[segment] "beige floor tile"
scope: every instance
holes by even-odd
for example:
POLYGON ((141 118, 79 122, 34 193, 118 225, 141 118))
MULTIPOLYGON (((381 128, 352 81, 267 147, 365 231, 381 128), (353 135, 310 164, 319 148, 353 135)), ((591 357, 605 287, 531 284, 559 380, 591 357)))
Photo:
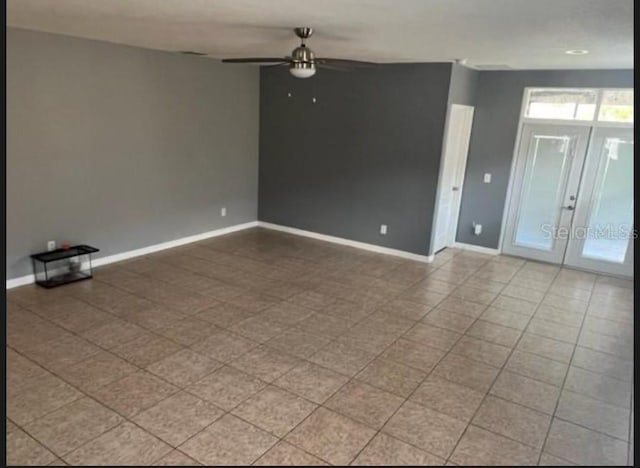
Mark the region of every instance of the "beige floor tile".
POLYGON ((438 308, 452 312, 477 318, 486 308, 488 304, 480 304, 466 300, 451 296, 449 296, 438 305, 438 308))
POLYGON ((356 376, 356 379, 367 383, 373 386, 406 398, 413 392, 424 379, 427 374, 421 371, 399 363, 381 359, 377 359, 372 362, 356 376))
POLYGON ((286 437, 286 441, 334 465, 348 465, 376 433, 373 429, 326 409, 320 407, 286 437))
POLYGON ((143 335, 147 334, 146 330, 132 323, 121 320, 114 320, 100 326, 91 328, 81 333, 82 336, 89 341, 105 349, 110 349, 127 343, 143 335))
POLYGON ((466 335, 492 343, 511 348, 514 347, 521 334, 521 331, 513 328, 507 327, 483 320, 479 319, 467 330, 466 335))
POLYGON ((324 403, 324 406, 336 412, 344 415, 374 428, 380 429, 402 404, 404 399, 398 396, 371 386, 365 383, 354 380, 348 383, 324 403))
POLYGON ((353 325, 352 321, 334 316, 320 313, 317 313, 297 323, 296 327, 305 332, 319 336, 329 338, 336 338, 344 333, 353 325))
POLYGON ((483 321, 488 322, 505 327, 512 328, 516 330, 521 331, 525 329, 530 319, 530 315, 510 311, 508 310, 496 307, 490 306, 482 313, 479 319, 483 321))
POLYGON ((551 455, 547 453, 543 452, 540 457, 540 461, 538 462, 538 466, 575 466, 575 464, 558 457, 551 455))
POLYGON ((147 431, 174 447, 179 445, 223 415, 224 411, 212 404, 184 392, 180 392, 162 401, 134 417, 133 421, 147 431))
POLYGON ((12 421, 21 426, 78 399, 82 397, 82 394, 74 388, 51 374, 47 374, 33 379, 28 387, 7 396, 6 405, 6 414, 12 421))
POLYGON ((551 415, 553 414, 560 395, 560 388, 556 386, 539 381, 507 371, 502 371, 493 386, 490 393, 499 397, 541 412, 551 415))
POLYGON ((401 338, 391 345, 382 355, 384 359, 398 362, 425 372, 430 372, 445 354, 445 351, 419 343, 401 338))
POLYGON ((246 373, 248 373, 266 382, 271 382, 284 374, 296 365, 300 363, 300 359, 269 348, 264 346, 260 346, 251 350, 246 354, 235 360, 230 365, 246 373))
POLYGON ((372 313, 375 310, 371 307, 355 302, 342 299, 338 299, 336 302, 322 309, 321 313, 328 315, 337 317, 354 323, 361 320, 372 313))
POLYGON ((197 382, 188 387, 186 390, 208 401, 225 410, 229 411, 244 401, 264 388, 267 384, 255 377, 228 366, 224 366, 197 382))
POLYGON ((467 424, 462 421, 409 401, 406 401, 402 406, 387 423, 382 430, 383 432, 443 458, 448 458, 462 434, 467 424))
POLYGON ((152 364, 146 368, 148 371, 179 387, 183 388, 199 380, 209 374, 223 365, 222 363, 210 359, 200 354, 194 352, 188 349, 184 349, 180 351, 152 364))
POLYGON ((48 373, 45 369, 19 354, 10 348, 6 348, 6 386, 8 394, 12 394, 29 385, 33 380, 48 373))
POLYGON ((348 381, 348 377, 331 370, 309 362, 303 362, 289 371, 274 382, 275 385, 305 398, 313 402, 320 404, 324 402, 348 381))
POLYGON ((305 291, 289 298, 288 301, 293 304, 319 311, 330 306, 337 301, 335 298, 327 295, 312 291, 305 291))
POLYGON ((257 343, 237 335, 226 332, 219 332, 199 342, 192 346, 193 351, 206 356, 214 360, 226 363, 238 358, 259 345, 257 343))
POLYGON ((446 329, 460 333, 464 333, 474 322, 475 318, 470 316, 457 313, 447 310, 439 308, 436 308, 428 313, 422 321, 423 323, 437 327, 446 329))
POLYGON ((512 353, 505 366, 505 369, 511 372, 559 387, 563 385, 564 379, 568 370, 568 364, 553 360, 534 354, 523 352, 517 350, 512 353))
POLYGON ((229 328, 230 331, 247 339, 255 342, 262 343, 281 334, 287 330, 288 326, 262 316, 262 314, 258 314, 235 324, 229 328))
POLYGON ((571 364, 574 366, 593 372, 599 373, 625 381, 631 381, 633 377, 633 361, 620 358, 609 354, 578 346, 575 351, 571 364))
POLYGON ((95 466, 110 465, 150 465, 154 462, 170 452, 173 448, 129 422, 125 422, 63 457, 66 462, 72 465, 91 465, 95 466))
POLYGON ((554 419, 545 446, 545 452, 581 465, 599 466, 603 465, 625 465, 627 461, 627 443, 564 421, 554 419))
POLYGON ((232 410, 233 414, 279 437, 283 437, 312 412, 318 406, 291 393, 270 385, 232 410))
POLYGON ((633 337, 625 339, 619 337, 615 337, 592 332, 587 330, 583 330, 580 335, 578 342, 579 345, 585 347, 598 351, 608 353, 624 359, 631 360, 633 359, 633 337))
POLYGON ((463 421, 470 421, 485 396, 485 393, 449 381, 438 377, 429 376, 418 388, 413 394, 410 399, 412 401, 463 421))
POLYGON ((629 440, 629 425, 630 411, 626 409, 597 400, 584 395, 565 390, 561 396, 555 416, 560 419, 624 440, 629 440))
POLYGON ((178 450, 174 450, 161 458, 153 463, 154 466, 200 466, 201 464, 184 454, 178 450))
POLYGON ((317 364, 348 376, 354 376, 375 358, 375 354, 358 348, 340 343, 331 343, 310 357, 309 360, 317 364))
POLYGON ((452 354, 460 355, 468 358, 477 361, 496 367, 501 367, 506 361, 511 351, 510 348, 467 336, 464 336, 451 350, 452 354))
POLYGON ((533 448, 477 427, 469 426, 449 460, 461 466, 524 465, 532 466, 536 464, 539 451, 533 448))
POLYGON ((64 301, 52 301, 40 310, 35 309, 42 317, 74 333, 80 333, 84 331, 107 323, 114 320, 114 316, 99 309, 85 302, 67 296, 64 301))
POLYGON ((101 349, 96 346, 83 339, 77 337, 73 335, 66 335, 58 340, 47 342, 43 342, 28 349, 23 350, 25 355, 45 368, 54 372, 82 361, 98 353, 101 349))
POLYGON ((68 382, 78 388, 88 392, 94 391, 101 387, 124 377, 137 371, 138 368, 118 357, 108 352, 101 351, 97 354, 79 363, 58 371, 59 375, 68 382))
POLYGON ((515 313, 531 316, 536 311, 537 304, 527 301, 507 296, 500 294, 491 304, 491 306, 497 308, 506 310, 515 313))
POLYGON ((312 309, 286 302, 282 302, 266 309, 261 315, 275 322, 280 323, 285 326, 292 326, 313 315, 316 312, 312 309))
POLYGON ((534 354, 564 363, 569 363, 575 346, 569 343, 562 342, 541 336, 528 333, 524 333, 515 349, 524 352, 528 352, 534 354))
POLYGON ((587 308, 588 303, 585 301, 565 297, 550 293, 548 293, 543 300, 542 304, 544 304, 562 309, 568 310, 574 312, 578 312, 585 313, 587 308))
POLYGON ((473 361, 461 356, 449 354, 437 365, 431 374, 482 392, 488 391, 498 374, 500 369, 488 365, 473 361))
POLYGON ((188 317, 177 321, 166 327, 162 327, 155 330, 156 333, 165 337, 183 346, 190 346, 199 341, 204 339, 213 334, 219 329, 205 320, 193 317, 188 317))
POLYGON ((456 332, 422 323, 418 323, 403 335, 405 339, 429 345, 430 346, 448 351, 453 347, 456 342, 462 335, 456 332))
POLYGON ((537 303, 541 302, 544 296, 544 292, 539 291, 530 287, 510 285, 502 290, 501 295, 508 296, 514 298, 523 300, 537 304, 537 303))
POLYGON ((467 301, 485 305, 489 305, 494 300, 497 295, 497 293, 480 288, 469 286, 466 282, 451 292, 451 297, 455 297, 467 301))
POLYGON ((123 345, 117 346, 111 350, 113 353, 139 367, 145 367, 170 355, 183 348, 174 342, 166 338, 148 334, 137 338, 123 345))
POLYGON ((571 366, 569 369, 564 388, 568 390, 586 395, 623 408, 629 408, 631 399, 631 388, 630 383, 626 382, 571 366))
POLYGON ((7 466, 41 466, 46 465, 56 460, 56 456, 20 429, 18 429, 6 435, 6 462, 7 466))
POLYGON ((411 320, 419 320, 425 316, 431 309, 431 307, 415 302, 402 299, 396 299, 379 308, 378 310, 385 313, 411 320))
POLYGON ((585 314, 581 312, 574 312, 543 304, 538 309, 535 314, 535 318, 572 327, 580 327, 585 317, 585 314))
POLYGON ((198 313, 195 317, 208 322, 216 326, 223 328, 228 328, 254 315, 254 313, 232 304, 223 302, 217 304, 198 313))
POLYGON ((254 463, 254 466, 325 466, 329 464, 305 452, 286 442, 281 441, 264 454, 259 460, 254 463))
POLYGON ((241 420, 234 416, 227 414, 190 439, 180 447, 181 451, 204 465, 248 465, 254 462, 277 442, 277 438, 260 429, 241 420))
MULTIPOLYGON (((400 297, 401 299, 419 303, 429 307, 434 307, 436 306, 447 297, 448 293, 444 293, 433 290, 428 290, 417 287, 418 288, 411 289, 404 293, 400 297)), ((456 285, 451 285, 452 289, 456 285)), ((434 277, 434 281, 438 281, 434 277)), ((439 281, 441 283, 446 283, 442 281, 439 281)))
POLYGON ((63 456, 87 442, 123 422, 123 418, 107 408, 91 399, 86 397, 75 401, 24 426, 25 430, 59 456, 63 456))
POLYGON ((276 350, 301 358, 307 358, 329 343, 330 339, 295 330, 290 330, 281 334, 266 342, 265 345, 276 350))
POLYGON ((534 317, 529 324, 527 328, 527 332, 530 333, 565 342, 573 344, 577 343, 578 336, 580 329, 577 327, 573 327, 557 323, 544 320, 534 317))
POLYGON ((489 395, 483 402, 473 419, 472 424, 536 448, 541 449, 552 417, 536 411, 489 395))
POLYGON ((129 418, 154 405, 158 402, 177 392, 178 388, 163 381, 149 373, 143 371, 139 371, 98 389, 91 393, 96 399, 125 417, 129 418))
POLYGON ((379 433, 365 448, 352 463, 353 466, 443 466, 444 460, 383 433, 379 433))

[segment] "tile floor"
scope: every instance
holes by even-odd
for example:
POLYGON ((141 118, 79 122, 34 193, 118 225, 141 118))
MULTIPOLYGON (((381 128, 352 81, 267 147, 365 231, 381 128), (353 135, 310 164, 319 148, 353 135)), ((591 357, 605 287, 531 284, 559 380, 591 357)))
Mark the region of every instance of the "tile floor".
POLYGON ((493 465, 632 464, 633 283, 503 256, 494 257, 448 249, 439 254, 430 265, 255 228, 99 269, 93 280, 50 290, 30 286, 7 291, 7 463, 11 465, 221 465, 225 464, 370 465, 493 465))

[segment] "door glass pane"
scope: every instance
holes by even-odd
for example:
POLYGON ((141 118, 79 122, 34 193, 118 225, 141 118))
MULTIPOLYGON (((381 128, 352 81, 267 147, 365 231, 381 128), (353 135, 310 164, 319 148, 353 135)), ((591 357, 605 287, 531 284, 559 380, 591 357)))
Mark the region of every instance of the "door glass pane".
POLYGON ((515 244, 520 246, 548 251, 552 250, 554 244, 553 229, 558 226, 561 208, 561 199, 564 189, 564 185, 570 163, 571 137, 567 136, 537 134, 532 136, 523 182, 515 238, 515 244))
POLYGON ((603 91, 601 107, 599 113, 598 120, 602 121, 617 122, 626 122, 630 123, 634 122, 634 89, 620 89, 618 90, 607 90, 603 91))
POLYGON ((593 120, 596 108, 597 94, 596 90, 590 89, 547 89, 542 88, 529 90, 526 106, 525 117, 529 118, 550 119, 575 120, 593 120))
POLYGON ((634 162, 633 157, 633 139, 605 138, 603 147, 600 152, 600 160, 590 208, 588 229, 586 229, 582 256, 617 263, 623 263, 629 243, 629 236, 633 227, 634 192, 633 187, 634 162))

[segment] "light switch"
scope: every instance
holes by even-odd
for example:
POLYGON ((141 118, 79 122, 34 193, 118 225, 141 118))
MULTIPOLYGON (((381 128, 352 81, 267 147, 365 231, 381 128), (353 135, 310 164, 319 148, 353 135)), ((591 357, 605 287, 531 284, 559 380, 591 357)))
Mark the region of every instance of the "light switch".
POLYGON ((489 173, 485 173, 484 176, 484 183, 491 183, 491 174, 489 173))

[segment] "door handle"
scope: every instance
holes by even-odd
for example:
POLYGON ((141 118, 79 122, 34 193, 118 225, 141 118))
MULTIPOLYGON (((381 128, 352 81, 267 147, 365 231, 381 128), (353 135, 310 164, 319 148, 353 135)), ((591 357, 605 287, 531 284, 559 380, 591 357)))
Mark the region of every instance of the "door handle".
POLYGON ((568 210, 570 211, 574 210, 574 206, 568 205, 569 206, 564 206, 563 208, 568 210))
POLYGON ((452 191, 459 191, 459 187, 455 186, 453 188, 452 186, 452 191))

